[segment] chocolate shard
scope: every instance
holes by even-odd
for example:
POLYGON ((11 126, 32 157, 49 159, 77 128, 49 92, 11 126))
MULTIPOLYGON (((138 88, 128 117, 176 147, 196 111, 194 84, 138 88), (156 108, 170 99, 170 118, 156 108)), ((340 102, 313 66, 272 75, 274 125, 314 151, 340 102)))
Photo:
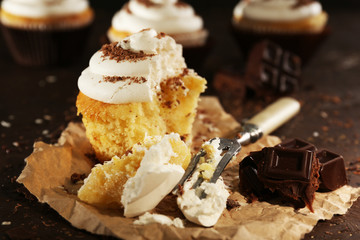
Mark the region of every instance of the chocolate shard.
POLYGON ((317 149, 314 145, 301 139, 296 138, 290 139, 289 139, 280 143, 274 147, 279 147, 286 148, 303 150, 316 151, 317 149))
POLYGON ((347 184, 348 183, 346 175, 345 166, 343 157, 335 153, 329 151, 325 149, 316 152, 316 156, 321 164, 320 175, 320 182, 319 191, 332 191, 337 189, 347 184))
POLYGON ((295 91, 299 88, 301 72, 301 59, 296 55, 283 49, 278 45, 272 42, 266 40, 255 45, 250 54, 247 61, 245 76, 247 86, 258 94, 260 95, 265 94, 277 94, 284 95, 295 91))

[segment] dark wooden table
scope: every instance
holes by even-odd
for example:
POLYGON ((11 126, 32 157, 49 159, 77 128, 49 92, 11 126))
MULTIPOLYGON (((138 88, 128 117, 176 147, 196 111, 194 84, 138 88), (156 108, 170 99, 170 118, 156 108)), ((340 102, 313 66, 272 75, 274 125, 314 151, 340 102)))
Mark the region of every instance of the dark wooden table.
MULTIPOLYGON (((0 171, 0 239, 113 239, 109 237, 94 235, 73 227, 46 204, 41 204, 23 186, 15 182, 25 164, 24 160, 32 151, 32 146, 35 140, 42 140, 49 143, 55 143, 61 132, 69 121, 77 121, 75 103, 77 92, 77 79, 81 72, 88 64, 89 57, 99 48, 98 41, 108 26, 114 10, 98 9, 96 22, 86 53, 77 63, 66 67, 32 68, 18 66, 12 60, 2 39, 0 39, 0 171)), ((303 72, 303 84, 300 90, 293 95, 303 103, 301 114, 274 133, 282 138, 298 137, 312 142, 318 146, 327 148, 344 156, 350 185, 360 187, 360 83, 360 28, 358 24, 360 20, 359 5, 353 1, 345 7, 339 8, 329 6, 330 24, 334 32, 321 48, 303 72)), ((215 46, 204 66, 199 72, 209 80, 209 88, 207 94, 218 94, 226 110, 240 120, 253 114, 263 103, 253 99, 240 102, 237 98, 230 102, 225 93, 217 92, 212 88, 212 80, 216 72, 230 65, 242 67, 242 60, 228 27, 232 9, 236 2, 231 0, 231 4, 211 4, 201 9, 200 14, 204 16, 206 24, 215 40, 215 46)), ((311 233, 306 235, 304 239, 360 239, 360 201, 357 201, 345 216, 335 216, 332 220, 319 222, 311 233)))

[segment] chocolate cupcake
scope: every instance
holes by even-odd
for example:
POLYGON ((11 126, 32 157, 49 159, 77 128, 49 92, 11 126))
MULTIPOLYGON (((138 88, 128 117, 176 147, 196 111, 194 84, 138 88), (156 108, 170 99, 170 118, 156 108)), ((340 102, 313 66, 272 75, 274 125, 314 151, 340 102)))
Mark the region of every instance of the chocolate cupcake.
POLYGON ((194 13, 194 9, 189 5, 183 2, 175 0, 130 0, 115 14, 112 20, 112 24, 107 33, 108 39, 112 42, 117 42, 130 35, 143 29, 151 28, 159 32, 163 32, 171 36, 178 43, 182 45, 185 59, 188 66, 196 69, 200 67, 211 47, 211 42, 208 36, 208 31, 204 28, 202 18, 194 13))
POLYGON ((79 51, 84 47, 89 30, 94 18, 94 13, 87 0, 50 0, 46 1, 36 0, 4 0, 1 4, 1 14, 0 21, 5 40, 12 55, 15 61, 22 65, 40 66, 70 63, 74 60, 74 58, 79 56, 79 51))
POLYGON ((328 35, 330 31, 327 25, 328 16, 319 2, 310 0, 241 0, 234 9, 232 23, 232 29, 235 37, 245 57, 246 57, 254 44, 265 39, 270 40, 293 52, 301 57, 304 64, 308 61, 319 46, 328 35))

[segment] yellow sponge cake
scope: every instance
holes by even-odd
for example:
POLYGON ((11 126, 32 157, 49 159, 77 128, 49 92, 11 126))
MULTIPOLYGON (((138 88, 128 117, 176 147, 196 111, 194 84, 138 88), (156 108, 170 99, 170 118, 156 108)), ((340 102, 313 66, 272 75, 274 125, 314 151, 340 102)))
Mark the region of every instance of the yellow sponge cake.
POLYGON ((160 136, 146 137, 145 141, 134 146, 128 154, 124 155, 120 158, 116 156, 110 161, 95 166, 92 170, 89 176, 85 179, 84 184, 79 190, 78 195, 80 199, 91 204, 108 207, 114 207, 125 206, 125 216, 129 216, 138 215, 155 207, 162 198, 170 192, 172 188, 176 185, 184 173, 184 169, 188 166, 191 156, 190 151, 186 144, 181 140, 178 134, 172 133, 161 137, 160 136))

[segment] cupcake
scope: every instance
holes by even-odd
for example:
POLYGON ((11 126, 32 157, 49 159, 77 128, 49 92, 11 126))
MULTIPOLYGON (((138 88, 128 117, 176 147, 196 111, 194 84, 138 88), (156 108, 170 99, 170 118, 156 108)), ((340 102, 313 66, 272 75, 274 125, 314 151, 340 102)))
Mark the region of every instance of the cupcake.
POLYGON ((112 24, 107 33, 108 39, 112 42, 119 41, 125 37, 130 35, 143 29, 150 28, 154 29, 158 32, 163 32, 171 36, 175 41, 183 46, 184 55, 187 65, 195 69, 201 66, 202 63, 211 46, 211 42, 208 37, 208 31, 204 28, 202 18, 194 13, 194 9, 189 5, 183 2, 175 0, 130 0, 115 14, 112 20, 112 24))
POLYGON ((121 156, 131 149, 135 144, 143 142, 146 136, 162 136, 168 133, 178 133, 183 141, 190 144, 192 138, 191 133, 200 93, 205 90, 206 80, 198 75, 192 70, 187 68, 182 53, 182 46, 176 43, 174 39, 162 33, 158 34, 155 30, 149 29, 132 35, 118 42, 105 45, 91 57, 89 66, 82 73, 78 81, 80 92, 77 98, 76 106, 86 129, 86 134, 92 145, 98 159, 102 162, 109 160, 115 155, 121 156))
POLYGON ((79 56, 79 51, 84 47, 89 30, 94 18, 94 13, 87 0, 4 0, 1 4, 1 10, 0 21, 5 40, 12 55, 15 61, 22 65, 42 66, 47 65, 63 64, 72 62, 75 58, 79 56))
POLYGON ((323 40, 325 39, 329 32, 327 25, 328 16, 319 2, 310 0, 243 0, 235 6, 233 13, 232 26, 234 34, 245 57, 246 58, 252 47, 258 42, 265 39, 270 40, 293 52, 301 57, 303 62, 307 62, 323 40))

